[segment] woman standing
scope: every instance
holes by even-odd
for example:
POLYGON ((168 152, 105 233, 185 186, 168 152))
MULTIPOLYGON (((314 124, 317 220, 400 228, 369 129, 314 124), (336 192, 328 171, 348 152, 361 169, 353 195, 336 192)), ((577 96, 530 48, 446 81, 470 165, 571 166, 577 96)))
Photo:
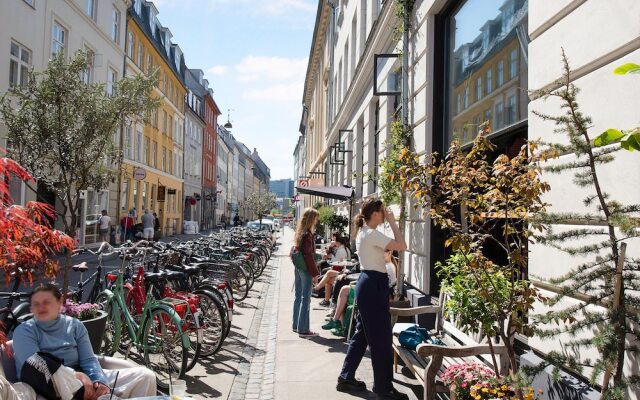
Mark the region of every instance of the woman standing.
POLYGON ((374 377, 373 391, 379 399, 408 400, 408 396, 397 391, 392 385, 393 369, 392 330, 389 309, 389 280, 384 256, 385 250, 405 251, 407 247, 397 225, 392 211, 385 209, 382 200, 370 199, 364 202, 361 212, 355 218, 354 227, 357 232, 356 241, 357 251, 361 265, 361 274, 356 285, 356 300, 359 311, 355 333, 349 345, 337 385, 337 390, 342 392, 367 390, 365 383, 355 379, 355 373, 365 353, 368 344, 370 348, 374 377), (389 224, 394 234, 393 240, 375 229, 386 220, 389 224))
POLYGON ((295 233, 294 242, 303 254, 307 270, 300 270, 294 267, 295 273, 295 299, 293 309, 293 323, 292 327, 293 331, 298 333, 300 337, 313 337, 319 335, 309 329, 310 300, 312 291, 312 285, 317 283, 319 272, 314 259, 315 247, 314 239, 315 233, 315 228, 320 214, 314 208, 307 208, 304 212, 295 233))

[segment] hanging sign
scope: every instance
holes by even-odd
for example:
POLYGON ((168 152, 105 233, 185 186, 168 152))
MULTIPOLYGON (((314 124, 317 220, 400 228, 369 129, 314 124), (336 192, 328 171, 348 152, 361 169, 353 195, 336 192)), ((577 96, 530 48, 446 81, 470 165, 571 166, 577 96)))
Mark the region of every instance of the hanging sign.
POLYGON ((133 174, 133 178, 136 180, 144 180, 146 177, 146 170, 143 168, 137 167, 139 168, 135 168, 133 174))

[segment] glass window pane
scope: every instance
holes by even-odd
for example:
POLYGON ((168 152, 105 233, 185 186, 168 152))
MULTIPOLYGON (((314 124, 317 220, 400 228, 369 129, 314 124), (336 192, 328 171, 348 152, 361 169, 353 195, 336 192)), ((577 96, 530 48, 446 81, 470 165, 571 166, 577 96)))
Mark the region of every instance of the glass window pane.
POLYGON ((14 60, 10 60, 10 71, 9 81, 10 85, 16 85, 18 82, 18 63, 14 60))
POLYGON ((19 55, 19 46, 15 43, 11 42, 10 49, 10 54, 13 56, 18 57, 19 55))
POLYGON ((528 101, 526 92, 518 88, 527 88, 527 59, 526 54, 529 40, 527 32, 528 18, 527 0, 463 0, 447 21, 449 63, 447 67, 448 75, 446 90, 448 100, 447 144, 458 138, 463 144, 472 141, 478 132, 478 124, 493 118, 491 129, 494 131, 527 118, 517 111, 525 106, 528 101))

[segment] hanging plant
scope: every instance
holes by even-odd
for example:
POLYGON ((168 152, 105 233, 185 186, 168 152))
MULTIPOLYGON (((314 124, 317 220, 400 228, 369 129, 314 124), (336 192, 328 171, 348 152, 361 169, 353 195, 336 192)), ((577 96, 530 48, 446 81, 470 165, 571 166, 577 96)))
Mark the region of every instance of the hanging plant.
POLYGON ((401 154, 403 154, 403 150, 407 150, 413 133, 412 128, 408 126, 404 129, 400 120, 394 120, 391 126, 391 137, 385 144, 389 155, 380 161, 381 171, 378 182, 380 190, 380 197, 385 204, 399 204, 402 191, 401 183, 399 179, 400 171, 404 164, 401 154))

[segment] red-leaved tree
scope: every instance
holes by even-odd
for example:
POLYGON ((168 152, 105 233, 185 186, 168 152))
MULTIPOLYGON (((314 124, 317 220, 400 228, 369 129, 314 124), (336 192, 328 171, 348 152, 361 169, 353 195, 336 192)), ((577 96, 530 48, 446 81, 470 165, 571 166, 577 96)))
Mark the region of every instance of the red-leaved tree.
MULTIPOLYGON (((0 158, 0 265, 7 285, 13 279, 19 279, 26 283, 32 284, 35 279, 54 279, 58 271, 57 255, 65 249, 73 250, 74 242, 72 238, 57 230, 51 228, 49 221, 54 217, 54 209, 47 204, 38 202, 29 202, 24 206, 14 204, 9 192, 9 179, 18 179, 25 182, 33 180, 30 174, 15 161, 8 158, 0 158)), ((5 341, 4 333, 0 330, 0 344, 5 341)))

